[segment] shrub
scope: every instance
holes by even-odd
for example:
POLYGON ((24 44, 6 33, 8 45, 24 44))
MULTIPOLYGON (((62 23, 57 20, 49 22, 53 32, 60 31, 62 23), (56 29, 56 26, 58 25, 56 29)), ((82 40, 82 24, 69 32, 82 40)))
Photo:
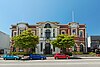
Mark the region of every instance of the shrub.
MULTIPOLYGON (((26 55, 30 54, 30 53, 22 52, 10 52, 11 55, 26 55)), ((32 54, 36 54, 34 53, 32 53, 32 54)))
POLYGON ((64 54, 71 56, 72 56, 72 52, 67 52, 64 54))
POLYGON ((96 53, 90 52, 89 55, 94 56, 96 55, 96 53))
POLYGON ((73 55, 82 55, 84 53, 82 52, 72 52, 73 55))
POLYGON ((14 55, 23 55, 28 53, 25 52, 12 52, 9 54, 14 55))
POLYGON ((83 52, 83 54, 89 54, 89 52, 83 52))

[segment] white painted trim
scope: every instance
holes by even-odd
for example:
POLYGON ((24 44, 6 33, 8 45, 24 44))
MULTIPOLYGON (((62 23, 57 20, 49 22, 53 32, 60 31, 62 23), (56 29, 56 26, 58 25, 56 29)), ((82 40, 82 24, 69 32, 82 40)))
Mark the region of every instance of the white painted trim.
POLYGON ((86 29, 84 28, 78 28, 81 29, 86 29))
POLYGON ((83 45, 84 48, 84 44, 82 42, 80 45, 83 45))
POLYGON ((71 35, 74 35, 78 36, 77 35, 77 29, 78 28, 71 28, 71 35), (75 29, 76 31, 76 33, 74 34, 73 34, 73 30, 75 29))
POLYGON ((82 30, 79 30, 79 38, 80 36, 80 32, 82 31, 82 37, 84 37, 84 31, 82 30))
POLYGON ((13 31, 13 37, 17 35, 17 32, 18 31, 13 31), (15 32, 16 34, 16 35, 14 34, 15 32))
POLYGON ((61 35, 63 31, 65 35, 66 33, 66 31, 65 30, 61 30, 61 35))

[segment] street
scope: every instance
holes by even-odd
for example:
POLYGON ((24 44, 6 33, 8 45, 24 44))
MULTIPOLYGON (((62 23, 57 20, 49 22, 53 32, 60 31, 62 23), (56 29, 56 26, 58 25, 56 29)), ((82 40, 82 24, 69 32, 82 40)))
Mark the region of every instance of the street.
POLYGON ((66 66, 72 67, 76 67, 74 66, 79 67, 100 67, 100 59, 69 59, 67 60, 28 60, 24 61, 20 60, 0 60, 0 67, 52 67, 50 66, 55 67, 68 67, 66 66))

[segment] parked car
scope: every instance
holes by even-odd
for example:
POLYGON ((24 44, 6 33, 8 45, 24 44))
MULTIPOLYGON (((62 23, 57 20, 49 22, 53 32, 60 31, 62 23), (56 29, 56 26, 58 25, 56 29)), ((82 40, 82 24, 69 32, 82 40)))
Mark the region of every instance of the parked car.
POLYGON ((46 56, 44 56, 37 54, 30 54, 29 57, 29 59, 40 60, 45 60, 46 58, 46 56))
POLYGON ((8 60, 6 59, 11 60, 17 60, 22 58, 20 57, 15 55, 5 54, 4 53, 3 58, 4 60, 8 60))
POLYGON ((27 56, 22 56, 21 60, 30 60, 29 55, 27 56))
POLYGON ((70 57, 71 56, 59 53, 56 53, 54 56, 55 59, 69 59, 70 57))

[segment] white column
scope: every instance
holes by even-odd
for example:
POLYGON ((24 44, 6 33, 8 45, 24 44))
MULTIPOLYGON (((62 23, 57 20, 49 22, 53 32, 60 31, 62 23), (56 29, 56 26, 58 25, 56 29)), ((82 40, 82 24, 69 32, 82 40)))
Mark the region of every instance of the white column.
POLYGON ((55 37, 59 35, 58 34, 57 35, 58 31, 56 27, 55 30, 55 37))
POLYGON ((45 30, 44 27, 42 33, 43 31, 43 37, 45 37, 45 30))
POLYGON ((43 41, 43 52, 44 54, 45 45, 45 41, 43 41))
POLYGON ((17 35, 19 35, 19 31, 20 33, 19 28, 19 27, 17 25, 17 35))
POLYGON ((54 36, 57 36, 59 35, 59 26, 57 29, 57 35, 54 36))
POLYGON ((39 32, 38 33, 40 38, 41 36, 41 29, 39 27, 39 32))
POLYGON ((37 49, 35 49, 37 54, 39 54, 39 45, 38 43, 36 48, 37 49))
POLYGON ((36 35, 39 36, 39 28, 37 26, 36 31, 36 35))
POLYGON ((51 37, 53 37, 53 27, 51 30, 51 37))
POLYGON ((45 40, 43 43, 43 49, 45 49, 45 40))
POLYGON ((51 43, 50 46, 51 44, 52 54, 54 53, 53 50, 53 45, 51 43))

